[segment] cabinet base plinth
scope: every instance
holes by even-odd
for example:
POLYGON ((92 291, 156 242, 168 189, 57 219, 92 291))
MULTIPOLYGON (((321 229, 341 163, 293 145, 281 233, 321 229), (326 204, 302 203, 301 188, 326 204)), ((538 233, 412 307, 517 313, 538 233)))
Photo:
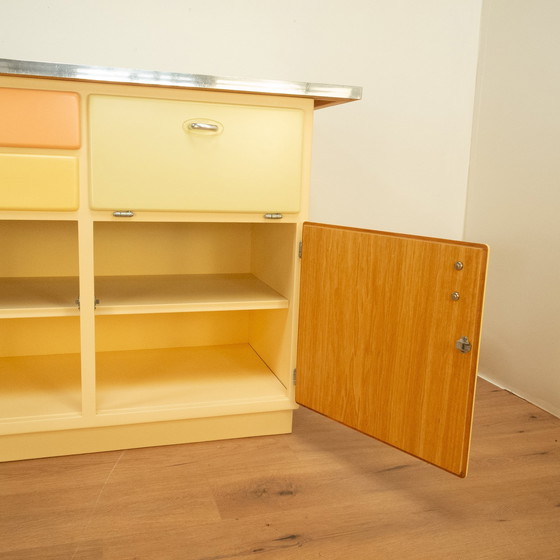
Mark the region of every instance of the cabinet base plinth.
POLYGON ((292 410, 230 416, 103 427, 9 435, 1 437, 0 454, 0 462, 118 450, 228 439, 290 433, 292 428, 292 410))

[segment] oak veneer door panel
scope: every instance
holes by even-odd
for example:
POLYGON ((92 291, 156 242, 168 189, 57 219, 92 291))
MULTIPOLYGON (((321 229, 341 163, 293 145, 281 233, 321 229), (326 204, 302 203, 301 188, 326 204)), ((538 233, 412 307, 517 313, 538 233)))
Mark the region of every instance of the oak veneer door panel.
POLYGON ((460 476, 466 476, 471 428, 488 248, 482 245, 308 223, 304 224, 296 393, 297 402, 460 476), (456 340, 466 335, 473 346, 471 352, 463 353, 456 348, 456 340), (463 262, 462 270, 456 270, 455 262, 463 262), (459 293, 459 300, 451 298, 454 291, 459 293))

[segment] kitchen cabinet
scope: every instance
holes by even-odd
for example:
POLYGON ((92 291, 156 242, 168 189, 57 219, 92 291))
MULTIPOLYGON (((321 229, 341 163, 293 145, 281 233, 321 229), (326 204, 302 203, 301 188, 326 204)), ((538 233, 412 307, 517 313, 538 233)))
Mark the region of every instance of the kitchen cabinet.
POLYGON ((251 81, 0 60, 0 91, 24 114, 51 115, 42 128, 61 128, 57 138, 33 132, 33 124, 24 135, 0 136, 0 334, 0 459, 7 460, 290 432, 293 409, 300 403, 456 474, 466 475, 480 332, 487 248, 481 245, 307 223, 313 110, 359 99, 360 88, 286 82, 251 81), (45 170, 35 171, 35 159, 47 162, 45 170), (64 108, 44 110, 55 101, 64 108))

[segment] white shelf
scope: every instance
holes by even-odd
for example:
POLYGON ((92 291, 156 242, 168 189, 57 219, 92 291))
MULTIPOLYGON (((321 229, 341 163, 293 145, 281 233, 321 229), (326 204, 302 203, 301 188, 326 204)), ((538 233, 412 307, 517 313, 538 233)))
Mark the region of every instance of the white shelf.
POLYGON ((77 277, 16 277, 14 278, 0 278, 0 318, 39 317, 72 316, 79 316, 79 309, 76 301, 79 295, 79 283, 77 277))
POLYGON ((0 423, 17 421, 75 417, 80 417, 81 410, 80 354, 62 354, 58 355, 0 357, 0 423))
POLYGON ((292 408, 286 389, 248 344, 128 351, 103 352, 97 353, 97 409, 99 414, 166 411, 183 409, 182 417, 200 417, 230 413, 243 413, 270 410, 283 410, 292 408))
POLYGON ((95 285, 96 297, 99 301, 96 310, 97 315, 144 313, 152 313, 273 309, 288 308, 288 300, 251 274, 198 274, 192 275, 111 276, 96 276, 95 285))

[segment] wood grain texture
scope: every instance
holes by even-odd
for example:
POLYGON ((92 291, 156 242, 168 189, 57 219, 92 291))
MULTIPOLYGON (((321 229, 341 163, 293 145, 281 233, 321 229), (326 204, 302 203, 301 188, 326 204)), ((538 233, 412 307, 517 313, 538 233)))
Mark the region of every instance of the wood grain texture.
POLYGON ((466 475, 476 375, 487 253, 486 246, 316 224, 304 224, 296 397, 299 403, 461 476, 466 475), (473 344, 473 351, 464 355, 455 348, 455 341, 466 335, 473 344), (454 265, 458 260, 464 264, 463 270, 457 271, 454 265), (450 299, 453 292, 460 292, 459 302, 450 299))
POLYGON ((0 556, 4 560, 214 560, 248 559, 295 560, 335 559, 466 560, 557 560, 560 547, 560 420, 481 379, 478 383, 470 475, 462 480, 304 408, 296 411, 293 434, 23 461, 0 464, 0 556))

